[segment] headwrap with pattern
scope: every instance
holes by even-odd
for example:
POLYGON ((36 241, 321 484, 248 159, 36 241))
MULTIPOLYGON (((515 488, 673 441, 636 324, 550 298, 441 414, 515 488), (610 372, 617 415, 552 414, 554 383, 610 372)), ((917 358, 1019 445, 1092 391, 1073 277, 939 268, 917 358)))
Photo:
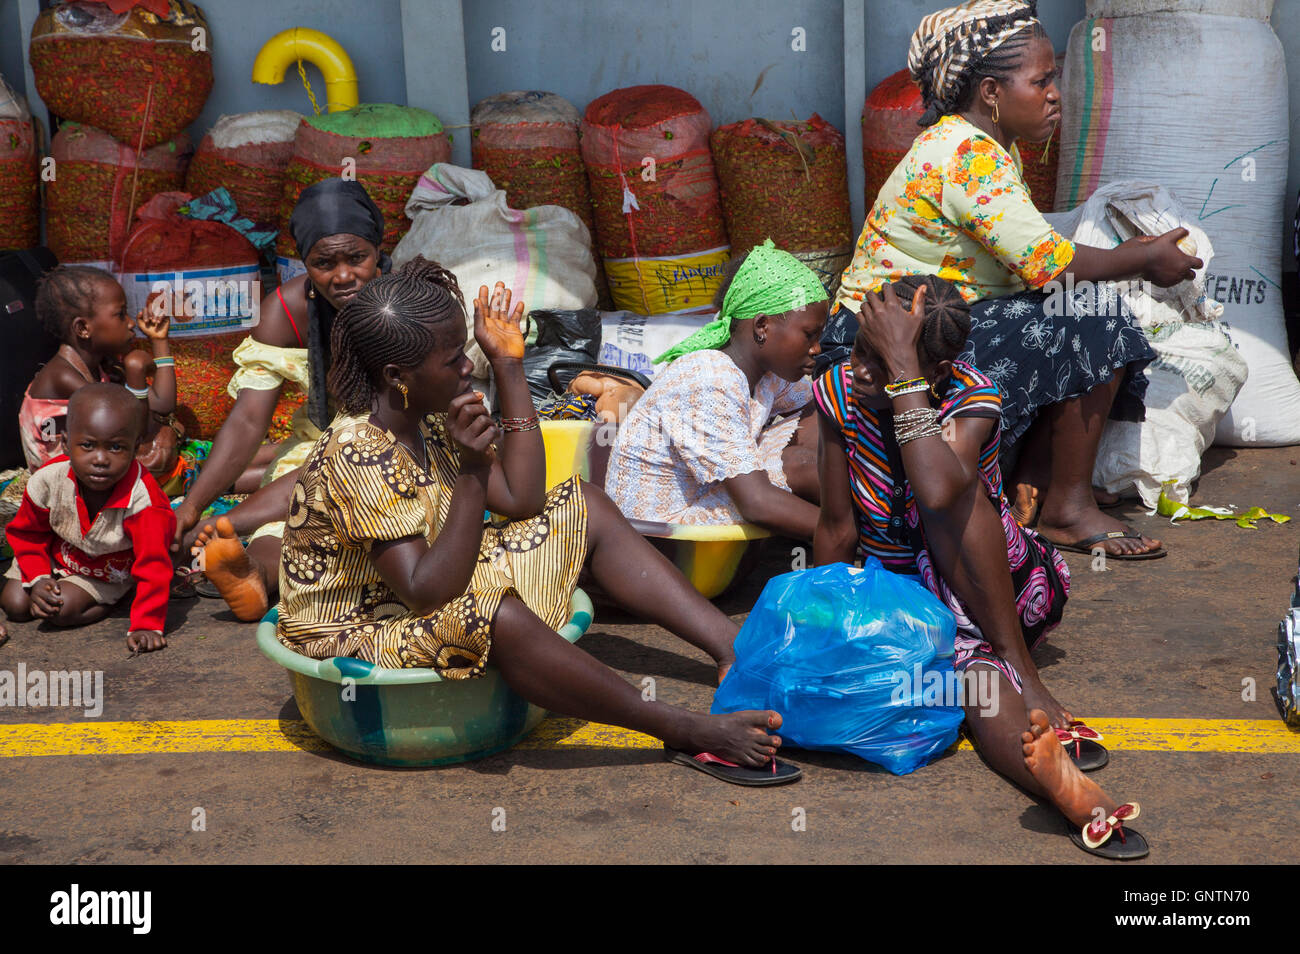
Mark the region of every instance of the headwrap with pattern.
POLYGON ((1010 37, 1036 22, 1036 0, 971 0, 966 3, 932 13, 924 17, 911 38, 908 55, 908 66, 911 77, 919 85, 927 112, 919 122, 927 126, 955 108, 957 96, 967 77, 980 60, 1010 37))
POLYGON ((828 294, 815 272, 788 252, 776 248, 769 237, 765 242, 750 251, 733 278, 716 319, 653 360, 655 364, 669 362, 694 351, 720 348, 730 341, 732 321, 751 319, 760 314, 777 315, 796 310, 814 303, 828 300, 828 294))

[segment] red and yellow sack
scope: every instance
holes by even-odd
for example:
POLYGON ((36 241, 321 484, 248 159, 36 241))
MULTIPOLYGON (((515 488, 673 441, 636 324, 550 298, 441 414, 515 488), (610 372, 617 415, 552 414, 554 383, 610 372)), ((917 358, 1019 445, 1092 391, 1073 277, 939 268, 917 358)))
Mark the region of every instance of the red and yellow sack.
POLYGON ((140 3, 118 14, 107 4, 76 1, 61 3, 40 12, 32 30, 30 60, 38 92, 51 111, 66 120, 95 125, 123 143, 145 150, 178 136, 199 116, 213 85, 210 33, 202 9, 187 0, 168 0, 166 16, 160 16, 161 2, 140 3))

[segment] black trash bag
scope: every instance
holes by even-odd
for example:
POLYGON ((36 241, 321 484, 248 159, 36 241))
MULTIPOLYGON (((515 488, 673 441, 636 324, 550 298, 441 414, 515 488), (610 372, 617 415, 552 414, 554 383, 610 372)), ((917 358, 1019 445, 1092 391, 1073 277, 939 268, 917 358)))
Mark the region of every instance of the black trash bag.
POLYGON ((529 313, 529 320, 537 330, 536 343, 526 349, 522 364, 534 404, 552 397, 552 387, 547 375, 551 365, 558 361, 598 362, 601 345, 601 319, 599 310, 590 308, 575 310, 537 310, 529 313))

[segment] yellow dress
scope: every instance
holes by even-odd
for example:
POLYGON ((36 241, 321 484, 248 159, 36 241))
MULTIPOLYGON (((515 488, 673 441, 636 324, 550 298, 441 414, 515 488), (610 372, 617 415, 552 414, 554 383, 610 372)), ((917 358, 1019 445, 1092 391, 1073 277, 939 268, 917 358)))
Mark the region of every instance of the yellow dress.
POLYGON ((430 468, 426 473, 390 432, 369 422, 369 415, 338 415, 316 443, 294 489, 284 537, 280 573, 279 641, 310 657, 355 656, 386 668, 428 667, 453 680, 481 675, 488 661, 493 620, 503 597, 514 594, 551 628, 559 628, 568 617, 569 601, 586 554, 587 512, 579 481, 576 476, 549 491, 541 515, 522 521, 496 520, 485 526, 477 562, 466 593, 424 616, 413 612, 385 585, 369 555, 371 543, 420 535, 433 543, 447 519, 460 464, 455 445, 445 431, 445 415, 430 415, 421 427, 430 468))
MULTIPOLYGON (((250 336, 234 349, 232 356, 237 368, 227 388, 228 394, 235 399, 243 389, 268 390, 278 388, 287 381, 298 385, 304 393, 310 393, 310 372, 307 348, 289 348, 258 342, 250 336)), ((301 466, 306 460, 321 432, 309 418, 306 404, 297 407, 292 420, 292 434, 281 443, 262 480, 263 486, 301 466)), ((250 535, 249 542, 265 536, 283 537, 284 521, 273 521, 258 528, 250 535)))

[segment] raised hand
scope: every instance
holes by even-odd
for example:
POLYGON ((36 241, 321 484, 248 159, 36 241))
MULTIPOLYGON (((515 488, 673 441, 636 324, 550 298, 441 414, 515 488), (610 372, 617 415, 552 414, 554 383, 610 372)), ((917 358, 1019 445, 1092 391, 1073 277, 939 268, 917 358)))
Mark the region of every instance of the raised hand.
POLYGON ((891 285, 886 285, 882 294, 867 293, 857 321, 867 343, 890 375, 890 380, 896 380, 900 375, 911 377, 920 375, 918 344, 925 315, 925 286, 918 287, 911 301, 910 312, 899 299, 891 285))
POLYGON ((144 306, 136 318, 136 325, 150 340, 165 340, 168 336, 171 317, 162 301, 164 293, 160 292, 154 292, 149 295, 144 306))
POLYGON ((512 292, 501 282, 497 282, 490 299, 487 286, 481 286, 477 297, 474 302, 474 332, 476 341, 490 362, 502 359, 522 359, 524 355, 524 339, 523 326, 525 310, 523 301, 516 302, 511 311, 512 292))

